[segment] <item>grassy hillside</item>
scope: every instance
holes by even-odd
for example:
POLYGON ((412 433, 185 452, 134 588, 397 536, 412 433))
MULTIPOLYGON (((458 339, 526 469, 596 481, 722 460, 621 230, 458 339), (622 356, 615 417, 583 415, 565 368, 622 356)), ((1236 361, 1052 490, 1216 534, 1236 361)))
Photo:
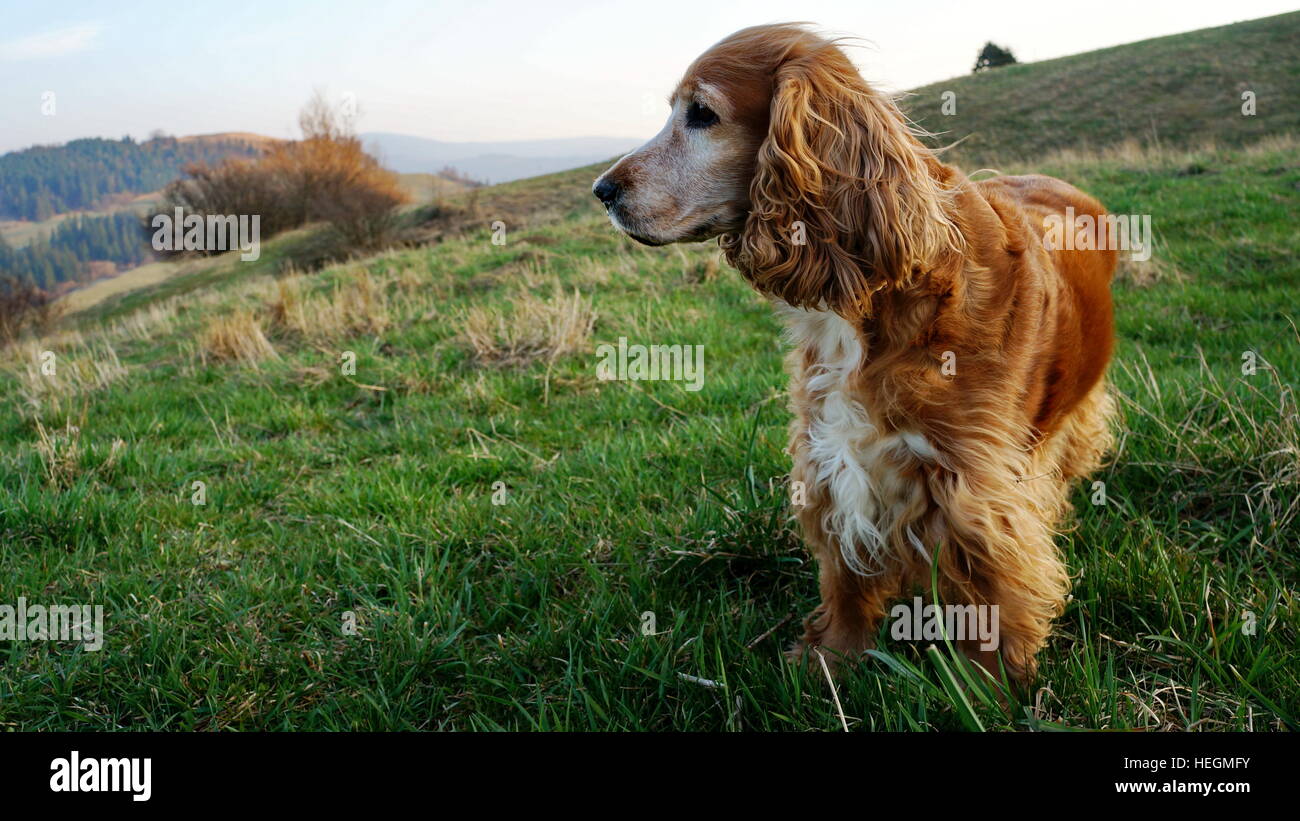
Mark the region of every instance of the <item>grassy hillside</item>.
MULTIPOLYGON (((779 658, 816 598, 815 572, 786 514, 785 381, 778 321, 710 244, 647 249, 615 234, 588 191, 595 167, 483 189, 411 211, 412 230, 430 242, 299 274, 305 260, 324 258, 319 232, 299 230, 265 243, 260 261, 194 260, 153 286, 103 298, 54 336, 0 353, 0 602, 104 604, 108 636, 98 653, 59 642, 0 642, 0 726, 9 729, 839 729, 827 688, 779 658), (706 377, 698 393, 672 382, 599 382, 595 346, 623 338, 638 344, 704 344, 706 377), (43 351, 56 353, 56 375, 39 372, 43 351), (492 242, 495 221, 506 223, 504 245, 492 242)), ((1051 173, 1084 187, 1117 213, 1152 214, 1157 243, 1152 263, 1125 263, 1115 287, 1119 343, 1110 376, 1122 410, 1118 450, 1102 473, 1108 504, 1092 505, 1088 487, 1075 492, 1076 525, 1059 540, 1076 583, 1030 699, 1009 709, 953 696, 940 655, 888 639, 839 686, 852 729, 1103 728, 1275 730, 1300 724, 1300 419, 1293 394, 1300 374, 1300 234, 1300 144, 1276 118, 1277 135, 1246 145, 1059 150, 1001 170, 1051 173)), ((1040 136, 1028 128, 1003 156, 1032 152, 1040 136)), ((1171 112, 1163 130, 1195 133, 1171 112)))
MULTIPOLYGON (((104 603, 110 637, 98 654, 50 643, 8 643, 0 670, 0 724, 29 728, 305 728, 834 729, 839 722, 823 688, 780 662, 778 652, 797 630, 789 615, 814 605, 814 573, 785 517, 784 390, 777 322, 709 245, 647 249, 616 237, 586 196, 587 171, 495 189, 487 209, 532 206, 546 215, 495 246, 486 230, 285 280, 251 270, 234 279, 187 279, 194 287, 103 316, 104 326, 16 351, 4 371, 0 423, 0 598, 104 603), (696 394, 675 383, 599 383, 594 345, 618 340, 705 345, 707 380, 696 394), (59 353, 59 377, 40 377, 34 366, 42 347, 59 353), (656 613, 658 636, 640 634, 644 612, 656 613), (357 354, 356 374, 340 373, 344 351, 357 354), (193 505, 194 481, 206 483, 206 505, 193 505), (704 687, 678 674, 725 682, 726 690, 704 687), (360 621, 359 636, 342 632, 349 612, 360 621), (495 482, 509 489, 506 504, 492 504, 495 482)), ((1296 143, 1280 139, 1252 150, 1068 158, 1041 169, 1079 182, 1117 210, 1160 214, 1161 264, 1128 271, 1116 288, 1121 342, 1112 377, 1124 405, 1123 445, 1104 479, 1111 503, 1095 508, 1078 492, 1079 527, 1061 541, 1077 581, 1073 601, 1044 657, 1043 694, 1008 717, 989 705, 975 710, 984 727, 1278 728, 1297 719, 1297 416, 1291 389, 1300 370, 1294 311, 1300 289, 1300 242, 1290 223, 1300 202, 1296 143), (1259 372, 1241 375, 1242 352, 1258 355, 1259 372), (1256 636, 1239 630, 1245 610, 1259 620, 1256 636)), ((961 728, 972 721, 941 688, 934 662, 911 646, 887 642, 840 691, 855 728, 961 728)))
POLYGON ((1182 146, 1196 145, 1210 139, 1231 145, 1245 145, 1265 135, 1300 130, 1300 58, 1300 11, 1282 15, 1134 43, 1047 61, 1004 67, 919 88, 904 104, 912 119, 940 137, 939 144, 965 138, 959 153, 975 164, 1030 159, 1052 149, 1102 147, 1129 138, 1182 146), (1256 115, 1242 116, 1242 91, 1256 93, 1256 115), (943 92, 956 93, 956 115, 942 114, 943 92))

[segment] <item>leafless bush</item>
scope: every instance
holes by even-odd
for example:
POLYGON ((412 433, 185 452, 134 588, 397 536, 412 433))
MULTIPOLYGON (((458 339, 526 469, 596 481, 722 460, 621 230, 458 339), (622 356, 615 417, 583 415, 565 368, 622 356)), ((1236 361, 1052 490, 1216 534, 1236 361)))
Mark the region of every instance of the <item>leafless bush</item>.
POLYGON ((10 276, 0 278, 0 346, 13 342, 24 332, 42 333, 49 329, 58 316, 59 312, 50 294, 39 288, 28 280, 10 276))
POLYGON ((487 183, 476 179, 450 165, 446 165, 434 175, 451 182, 456 183, 470 189, 484 187, 487 183))
POLYGON ((259 214, 262 233, 268 236, 312 222, 324 221, 330 224, 349 246, 364 249, 376 248, 391 239, 396 207, 407 200, 396 175, 381 167, 365 150, 353 130, 351 117, 339 108, 332 107, 318 92, 299 115, 303 139, 276 143, 255 160, 231 159, 216 167, 192 166, 185 170, 190 177, 173 183, 165 192, 163 214, 180 207, 188 214, 259 214))
POLYGON ((170 184, 165 191, 163 213, 170 215, 179 206, 185 214, 218 215, 260 215, 260 231, 268 237, 304 224, 302 214, 292 207, 287 181, 280 175, 269 171, 263 160, 231 159, 215 166, 199 164, 187 166, 184 170, 188 176, 170 184))

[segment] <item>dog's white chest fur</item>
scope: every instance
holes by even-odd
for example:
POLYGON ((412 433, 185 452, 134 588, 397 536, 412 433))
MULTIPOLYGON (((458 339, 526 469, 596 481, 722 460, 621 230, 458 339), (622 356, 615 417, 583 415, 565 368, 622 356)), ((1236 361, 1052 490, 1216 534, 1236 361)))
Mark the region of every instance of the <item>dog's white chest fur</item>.
POLYGON ((932 445, 921 433, 907 432, 881 433, 859 390, 855 390, 851 379, 861 367, 865 353, 859 336, 848 322, 831 311, 798 309, 777 301, 777 308, 796 347, 812 355, 795 360, 813 362, 793 378, 802 379, 806 396, 804 436, 796 439, 796 465, 801 459, 805 465, 801 479, 829 502, 821 528, 838 542, 846 567, 863 574, 877 573, 889 550, 897 550, 905 543, 927 553, 910 526, 924 506, 924 490, 914 469, 916 462, 933 462, 938 457, 932 445))

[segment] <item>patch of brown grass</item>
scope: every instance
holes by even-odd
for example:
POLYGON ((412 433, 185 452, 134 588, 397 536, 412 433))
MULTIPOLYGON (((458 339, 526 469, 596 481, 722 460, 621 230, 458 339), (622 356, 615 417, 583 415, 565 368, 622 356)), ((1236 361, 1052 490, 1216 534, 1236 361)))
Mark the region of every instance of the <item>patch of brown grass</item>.
POLYGON ((80 440, 80 427, 67 422, 63 430, 47 430, 38 418, 36 424, 38 437, 35 447, 41 461, 45 478, 50 486, 60 489, 65 489, 71 486, 80 472, 80 463, 82 451, 80 440))
POLYGON ((368 271, 362 270, 354 273, 327 293, 312 295, 305 294, 302 276, 285 277, 277 282, 275 296, 267 307, 273 327, 316 340, 331 339, 358 333, 382 333, 391 325, 391 318, 387 296, 382 285, 373 278, 368 271))
POLYGON ((1120 252, 1114 280, 1140 289, 1166 282, 1183 282, 1187 277, 1171 263, 1154 253, 1145 261, 1134 260, 1128 252, 1120 252))
POLYGON ((78 334, 62 342, 57 338, 33 340, 15 347, 11 352, 16 355, 7 369, 19 382, 21 394, 29 409, 39 412, 55 412, 67 409, 66 402, 80 395, 101 389, 127 374, 127 369, 120 361, 113 347, 105 341, 93 346, 79 340, 78 334), (48 372, 46 364, 52 366, 52 372, 48 372))
POLYGON ((274 298, 268 305, 270 322, 277 327, 305 334, 310 325, 307 320, 302 291, 302 275, 290 275, 277 280, 274 287, 274 298))
POLYGON ((241 309, 232 313, 210 320, 204 329, 200 338, 200 352, 206 363, 208 358, 217 361, 231 361, 256 367, 262 360, 280 358, 264 333, 259 319, 249 311, 241 309))
POLYGON ((679 245, 677 249, 683 278, 687 283, 696 284, 710 282, 716 278, 720 269, 720 255, 715 253, 703 254, 694 252, 688 255, 679 245))
POLYGON ((562 356, 588 349, 596 315, 590 300, 583 297, 576 289, 567 295, 557 286, 550 299, 543 299, 530 291, 522 291, 510 298, 507 309, 476 305, 461 315, 459 336, 470 348, 477 363, 496 366, 521 366, 537 360, 552 362, 562 356))

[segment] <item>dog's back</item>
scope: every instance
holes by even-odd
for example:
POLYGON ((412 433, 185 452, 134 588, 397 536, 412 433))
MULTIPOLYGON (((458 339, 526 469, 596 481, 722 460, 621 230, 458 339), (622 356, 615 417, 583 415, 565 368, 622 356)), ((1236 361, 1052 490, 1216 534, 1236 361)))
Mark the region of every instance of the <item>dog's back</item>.
POLYGON ((1044 175, 1000 176, 975 183, 981 194, 994 205, 1000 200, 1013 204, 1025 215, 1026 227, 1046 251, 1063 284, 1062 304, 1056 305, 1057 325, 1050 362, 1045 365, 1054 378, 1047 381, 1051 388, 1043 397, 1034 422, 1046 432, 1056 427, 1056 423, 1077 406, 1102 377, 1112 352, 1114 335, 1110 286, 1117 263, 1116 237, 1106 209, 1093 198, 1066 182, 1044 175))

